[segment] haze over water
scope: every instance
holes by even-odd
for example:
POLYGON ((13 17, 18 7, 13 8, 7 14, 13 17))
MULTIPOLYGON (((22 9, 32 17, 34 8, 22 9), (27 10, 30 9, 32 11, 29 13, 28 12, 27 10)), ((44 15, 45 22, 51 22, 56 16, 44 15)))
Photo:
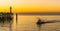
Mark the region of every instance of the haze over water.
POLYGON ((43 21, 47 21, 58 20, 56 21, 60 20, 60 15, 18 15, 17 25, 16 22, 16 15, 14 15, 14 20, 13 18, 11 25, 9 22, 8 24, 8 20, 5 24, 1 23, 0 24, 0 31, 60 31, 60 22, 52 23, 48 23, 40 25, 37 25, 36 23, 38 19, 38 17, 43 21))

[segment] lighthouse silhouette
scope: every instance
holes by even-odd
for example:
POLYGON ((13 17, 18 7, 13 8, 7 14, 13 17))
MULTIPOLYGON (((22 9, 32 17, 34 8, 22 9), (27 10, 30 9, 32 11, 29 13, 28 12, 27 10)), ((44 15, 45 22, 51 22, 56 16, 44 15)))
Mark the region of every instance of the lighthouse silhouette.
POLYGON ((12 13, 12 6, 10 6, 10 13, 12 13))

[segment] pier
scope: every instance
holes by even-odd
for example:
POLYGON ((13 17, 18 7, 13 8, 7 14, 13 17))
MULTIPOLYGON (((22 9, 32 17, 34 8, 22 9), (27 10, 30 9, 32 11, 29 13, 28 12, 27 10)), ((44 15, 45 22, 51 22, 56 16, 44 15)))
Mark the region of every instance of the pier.
POLYGON ((0 12, 0 22, 8 21, 9 20, 13 20, 13 18, 12 7, 10 5, 10 12, 0 12))

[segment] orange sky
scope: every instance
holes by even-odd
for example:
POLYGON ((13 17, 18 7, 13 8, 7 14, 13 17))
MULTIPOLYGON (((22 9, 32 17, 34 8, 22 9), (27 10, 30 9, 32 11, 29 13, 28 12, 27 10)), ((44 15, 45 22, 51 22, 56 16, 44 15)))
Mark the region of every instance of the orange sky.
POLYGON ((14 12, 23 12, 21 13, 28 12, 60 12, 60 0, 0 0, 0 12, 9 12, 9 6, 11 5, 13 9, 11 10, 14 12))

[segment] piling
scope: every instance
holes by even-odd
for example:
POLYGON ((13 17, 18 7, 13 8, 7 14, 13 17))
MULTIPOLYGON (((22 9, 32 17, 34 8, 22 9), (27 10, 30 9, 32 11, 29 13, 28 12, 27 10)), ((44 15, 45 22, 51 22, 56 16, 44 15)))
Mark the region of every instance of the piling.
POLYGON ((17 31, 17 26, 18 18, 18 14, 16 12, 16 31, 17 31))
POLYGON ((17 12, 16 15, 16 23, 17 25, 18 16, 17 12))

